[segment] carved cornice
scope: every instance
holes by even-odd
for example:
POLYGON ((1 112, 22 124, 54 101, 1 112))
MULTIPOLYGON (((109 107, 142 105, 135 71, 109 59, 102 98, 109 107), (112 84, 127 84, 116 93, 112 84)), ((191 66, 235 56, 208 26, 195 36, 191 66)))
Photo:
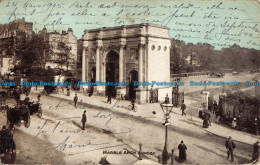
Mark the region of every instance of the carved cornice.
POLYGON ((110 45, 104 47, 104 51, 106 51, 106 52, 110 50, 117 50, 119 52, 121 45, 112 45, 114 44, 110 45))

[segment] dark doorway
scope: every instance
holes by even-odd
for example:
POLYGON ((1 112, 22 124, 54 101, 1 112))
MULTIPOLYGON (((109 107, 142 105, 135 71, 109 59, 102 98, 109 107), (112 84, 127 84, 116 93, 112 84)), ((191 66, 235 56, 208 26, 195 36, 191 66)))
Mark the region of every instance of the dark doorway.
POLYGON ((96 67, 94 67, 91 69, 90 76, 90 82, 91 82, 95 83, 96 79, 96 67))
POLYGON ((136 99, 136 93, 135 89, 139 86, 136 85, 135 87, 134 82, 137 81, 138 83, 138 72, 136 70, 132 70, 130 73, 129 86, 129 98, 130 100, 135 99, 136 99))
MULTIPOLYGON (((106 60, 106 82, 112 83, 120 81, 119 80, 119 57, 118 53, 114 51, 110 51, 107 55, 106 60)), ((116 97, 116 87, 114 86, 106 86, 106 94, 107 96, 109 92, 110 93, 112 97, 116 97)))

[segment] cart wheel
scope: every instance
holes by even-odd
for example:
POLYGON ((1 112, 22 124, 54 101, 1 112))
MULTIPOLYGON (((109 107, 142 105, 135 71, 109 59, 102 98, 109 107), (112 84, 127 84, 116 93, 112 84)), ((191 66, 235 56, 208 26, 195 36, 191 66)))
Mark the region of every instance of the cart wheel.
POLYGON ((132 109, 132 105, 128 105, 128 109, 131 110, 132 109))
POLYGON ((37 116, 40 118, 42 117, 42 110, 40 106, 38 110, 37 116))
POLYGON ((30 125, 30 115, 28 113, 28 117, 26 121, 24 121, 24 125, 27 129, 30 125))
POLYGON ((11 154, 11 160, 10 164, 14 164, 16 159, 16 151, 12 151, 14 152, 11 154))
POLYGON ((134 112, 138 112, 136 111, 138 110, 136 106, 134 106, 134 112))
POLYGON ((5 154, 5 156, 4 156, 2 161, 3 161, 4 164, 14 164, 16 159, 16 153, 14 149, 14 152, 13 152, 9 154, 5 154))

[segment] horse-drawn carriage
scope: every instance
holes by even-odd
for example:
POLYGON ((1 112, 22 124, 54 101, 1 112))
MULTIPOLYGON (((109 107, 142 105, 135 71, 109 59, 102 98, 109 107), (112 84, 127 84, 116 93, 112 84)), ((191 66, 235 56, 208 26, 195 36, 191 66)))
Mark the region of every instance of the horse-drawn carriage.
POLYGON ((27 129, 30 125, 30 111, 27 105, 21 104, 20 104, 13 107, 6 107, 7 111, 7 121, 10 125, 11 130, 14 126, 15 125, 19 127, 23 122, 24 124, 24 125, 27 129))
POLYGON ((4 128, 6 127, 4 126, 3 125, 3 130, 0 131, 0 155, 1 163, 6 164, 11 164, 15 162, 16 156, 16 147, 15 143, 13 139, 13 134, 12 130, 4 128))
POLYGON ((24 101, 21 101, 21 105, 22 104, 28 107, 29 111, 30 111, 30 115, 37 114, 37 115, 40 119, 42 115, 42 111, 41 104, 39 102, 32 100, 34 101, 29 101, 29 99, 27 96, 24 101))
POLYGON ((224 73, 218 72, 211 72, 209 75, 211 76, 209 77, 222 78, 224 77, 224 73))

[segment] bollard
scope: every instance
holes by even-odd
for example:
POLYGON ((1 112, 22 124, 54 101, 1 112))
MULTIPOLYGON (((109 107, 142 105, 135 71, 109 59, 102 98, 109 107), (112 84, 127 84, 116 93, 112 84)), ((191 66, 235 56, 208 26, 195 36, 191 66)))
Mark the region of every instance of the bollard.
POLYGON ((139 146, 139 160, 142 160, 142 152, 141 154, 142 150, 142 143, 140 143, 139 146))
POLYGON ((171 161, 171 165, 175 164, 174 163, 174 149, 172 149, 171 161))

